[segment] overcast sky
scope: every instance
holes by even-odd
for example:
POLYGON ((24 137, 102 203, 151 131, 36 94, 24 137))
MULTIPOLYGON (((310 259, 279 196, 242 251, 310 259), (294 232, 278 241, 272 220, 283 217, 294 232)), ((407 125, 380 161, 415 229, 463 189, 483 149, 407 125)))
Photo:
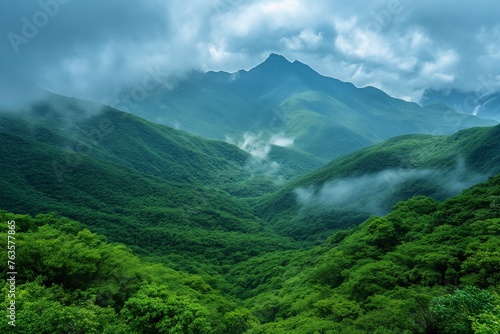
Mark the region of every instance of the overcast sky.
POLYGON ((105 102, 119 86, 139 81, 152 71, 165 76, 169 74, 180 75, 188 69, 235 71, 239 69, 249 69, 261 62, 272 52, 282 54, 290 60, 300 60, 319 72, 360 86, 373 85, 395 96, 416 101, 424 88, 456 88, 464 90, 500 91, 500 3, 496 0, 455 1, 449 0, 249 0, 51 0, 29 1, 3 0, 0 5, 0 57, 1 67, 0 92, 3 102, 29 91, 30 83, 58 93, 105 102))

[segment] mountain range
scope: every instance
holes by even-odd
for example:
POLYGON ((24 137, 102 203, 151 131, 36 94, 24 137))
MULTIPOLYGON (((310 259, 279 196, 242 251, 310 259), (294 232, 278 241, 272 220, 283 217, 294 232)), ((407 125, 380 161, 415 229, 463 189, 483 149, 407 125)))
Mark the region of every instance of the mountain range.
MULTIPOLYGON (((16 309, 20 333, 311 333, 473 333, 472 328, 484 328, 483 334, 497 332, 500 315, 499 282, 500 128, 496 121, 460 113, 441 102, 424 107, 394 98, 373 87, 362 88, 320 75, 305 64, 273 54, 263 63, 248 71, 191 73, 170 87, 151 90, 127 112, 109 106, 47 92, 17 109, 0 108, 0 218, 0 234, 5 241, 15 225, 17 258, 16 309)), ((7 320, 2 317, 0 329, 7 332, 7 320)), ((7 310, 9 301, 3 298, 0 306, 7 310)), ((1 260, 7 263, 7 252, 0 253, 1 260)))
POLYGON ((459 113, 445 106, 426 108, 413 103, 391 97, 382 91, 373 87, 357 88, 352 84, 321 75, 305 64, 298 61, 290 62, 281 55, 271 54, 265 61, 248 71, 242 70, 234 73, 218 72, 193 72, 166 88, 162 86, 150 91, 132 104, 121 104, 130 112, 154 122, 178 128, 210 139, 229 140, 243 148, 244 133, 254 134, 255 147, 261 142, 277 143, 315 156, 325 162, 339 156, 398 135, 415 133, 436 134, 450 134, 467 127, 495 125, 497 122, 459 113))
MULTIPOLYGON (((6 110, 0 114, 1 153, 4 158, 0 164, 2 193, 0 199, 5 209, 16 212, 32 213, 55 211, 72 218, 87 222, 92 228, 149 256, 164 257, 166 249, 172 249, 168 261, 179 251, 199 259, 181 260, 214 264, 212 256, 199 257, 199 246, 190 239, 204 235, 204 242, 215 242, 222 249, 235 247, 224 239, 227 233, 261 244, 263 250, 298 247, 297 241, 319 242, 338 229, 355 226, 373 214, 386 214, 396 202, 418 195, 426 195, 441 200, 458 193, 463 189, 499 172, 499 126, 471 128, 451 136, 403 135, 340 157, 321 167, 318 158, 295 149, 272 144, 265 157, 258 158, 227 142, 202 138, 185 132, 154 123, 100 104, 47 93, 45 98, 21 110, 6 110), (137 246, 144 240, 163 248, 137 246), (195 233, 186 239, 187 231, 195 233)), ((245 249, 243 257, 248 257, 255 250, 245 249)), ((225 252, 218 254, 219 261, 226 260, 225 252)))

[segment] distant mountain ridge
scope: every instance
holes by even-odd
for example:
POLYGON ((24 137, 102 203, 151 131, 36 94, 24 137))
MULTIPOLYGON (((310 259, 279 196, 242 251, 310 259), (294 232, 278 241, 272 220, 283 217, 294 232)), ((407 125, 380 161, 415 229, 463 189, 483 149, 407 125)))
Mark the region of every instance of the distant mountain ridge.
POLYGON ((488 119, 492 119, 500 121, 500 93, 490 91, 485 93, 470 91, 462 91, 454 89, 448 90, 436 90, 430 89, 425 91, 421 98, 420 103, 424 106, 428 106, 441 103, 460 112, 477 116, 488 119))
POLYGON ((152 91, 130 111, 151 121, 182 129, 207 138, 224 140, 227 136, 240 139, 245 132, 265 134, 269 137, 276 133, 294 140, 293 148, 313 155, 326 161, 397 135, 417 133, 438 134, 451 134, 461 129, 476 126, 490 126, 498 123, 459 113, 448 108, 423 108, 416 104, 391 97, 382 91, 373 87, 357 88, 352 84, 321 75, 307 65, 297 61, 291 62, 282 56, 271 54, 265 61, 248 71, 241 70, 234 73, 220 72, 194 73, 181 80, 172 89, 160 88, 152 91))

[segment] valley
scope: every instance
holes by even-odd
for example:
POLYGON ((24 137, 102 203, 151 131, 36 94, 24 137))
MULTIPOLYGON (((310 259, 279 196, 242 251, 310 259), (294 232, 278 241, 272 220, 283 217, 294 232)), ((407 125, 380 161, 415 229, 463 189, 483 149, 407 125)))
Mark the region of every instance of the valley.
MULTIPOLYGON (((500 300, 497 295, 499 258, 500 128, 497 122, 461 113, 441 105, 425 107, 394 98, 373 87, 358 88, 351 84, 320 75, 308 66, 272 53, 266 61, 249 71, 193 73, 173 88, 156 91, 128 113, 110 106, 44 91, 41 97, 19 108, 3 108, 0 114, 0 220, 15 221, 18 256, 16 333, 386 333, 458 333, 456 328, 498 330, 500 300), (472 304, 467 314, 453 302, 458 297, 472 304)), ((5 241, 10 231, 4 223, 0 230, 5 241)), ((5 317, 0 322, 2 332, 10 326, 5 317)), ((1 252, 2 262, 7 263, 7 252, 1 252)))

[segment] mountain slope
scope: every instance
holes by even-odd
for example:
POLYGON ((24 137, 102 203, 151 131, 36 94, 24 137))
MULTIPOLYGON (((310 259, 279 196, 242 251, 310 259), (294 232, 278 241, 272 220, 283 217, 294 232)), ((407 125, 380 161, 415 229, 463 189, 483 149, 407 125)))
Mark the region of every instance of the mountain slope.
POLYGON ((205 140, 183 132, 150 123, 135 116, 99 105, 50 94, 46 100, 33 104, 28 110, 6 111, 0 115, 0 155, 0 185, 3 190, 0 194, 1 209, 32 214, 51 211, 86 222, 91 229, 107 236, 112 240, 125 243, 143 255, 155 257, 173 266, 194 271, 219 270, 220 266, 265 251, 295 247, 293 242, 275 235, 266 229, 245 200, 232 196, 231 192, 244 192, 251 197, 274 188, 272 178, 265 175, 256 176, 246 165, 250 156, 232 145, 222 142, 205 140))
POLYGON ((472 187, 461 194, 440 203, 422 196, 398 203, 390 213, 382 217, 372 217, 353 229, 340 231, 316 248, 302 252, 282 252, 255 258, 237 265, 229 272, 229 281, 237 282, 238 295, 245 291, 246 305, 262 321, 248 333, 407 333, 496 333, 499 329, 500 309, 498 269, 500 265, 499 241, 500 205, 500 176, 496 175, 486 182, 472 187))
MULTIPOLYGON (((137 333, 175 331, 205 333, 233 332, 231 325, 237 304, 234 298, 227 299, 214 287, 215 277, 205 279, 200 276, 179 272, 158 263, 148 263, 121 244, 109 243, 104 236, 92 233, 79 222, 49 214, 40 214, 33 217, 8 213, 0 210, 0 219, 10 223, 0 226, 0 234, 6 241, 8 234, 15 243, 17 254, 15 264, 19 269, 16 278, 15 301, 15 326, 6 323, 12 319, 5 317, 0 321, 0 331, 7 333, 137 333), (13 230, 17 239, 12 239, 13 230)), ((2 299, 1 304, 7 308, 10 304, 8 299, 2 299)), ((7 261, 7 253, 2 251, 1 259, 7 261)), ((1 274, 7 275, 5 268, 1 274)))
MULTIPOLYGON (((355 228, 336 233, 319 246, 309 250, 279 251, 256 256, 232 266, 226 273, 228 293, 224 294, 219 290, 216 277, 207 275, 201 276, 178 272, 164 265, 146 262, 122 245, 107 242, 105 237, 90 232, 78 222, 48 214, 33 217, 8 213, 0 210, 0 219, 8 224, 0 225, 0 235, 5 241, 15 230, 16 268, 23 268, 17 273, 15 290, 10 288, 11 282, 5 282, 3 289, 15 294, 16 326, 8 325, 9 317, 1 318, 0 327, 3 332, 24 333, 159 333, 168 332, 191 333, 303 334, 326 333, 498 333, 500 326, 499 270, 500 266, 500 174, 441 203, 422 196, 398 203, 387 216, 370 218, 355 228)), ((0 301, 1 308, 9 309, 11 296, 0 301)), ((0 259, 7 263, 7 252, 1 252, 0 259)), ((11 276, 9 269, 5 265, 3 275, 11 276)))
POLYGON ((296 179, 272 195, 264 197, 256 211, 267 220, 271 220, 278 231, 302 239, 308 238, 312 240, 321 236, 326 236, 334 229, 355 225, 372 214, 384 214, 397 202, 419 194, 442 199, 458 193, 464 188, 481 181, 500 171, 500 126, 467 129, 450 136, 408 135, 393 138, 384 142, 358 151, 337 159, 314 172, 296 179))
POLYGON ((312 154, 318 158, 328 160, 397 135, 416 133, 450 134, 466 127, 496 125, 495 121, 484 120, 450 110, 433 108, 425 109, 416 104, 393 98, 373 87, 357 88, 351 84, 320 75, 308 66, 298 61, 290 62, 282 56, 271 54, 267 60, 249 71, 242 70, 235 73, 216 72, 192 73, 178 82, 173 88, 152 90, 145 98, 130 104, 122 103, 129 111, 156 122, 176 127, 208 138, 223 139, 227 137, 241 137, 244 132, 278 134, 294 139, 294 146, 298 149, 312 154))

